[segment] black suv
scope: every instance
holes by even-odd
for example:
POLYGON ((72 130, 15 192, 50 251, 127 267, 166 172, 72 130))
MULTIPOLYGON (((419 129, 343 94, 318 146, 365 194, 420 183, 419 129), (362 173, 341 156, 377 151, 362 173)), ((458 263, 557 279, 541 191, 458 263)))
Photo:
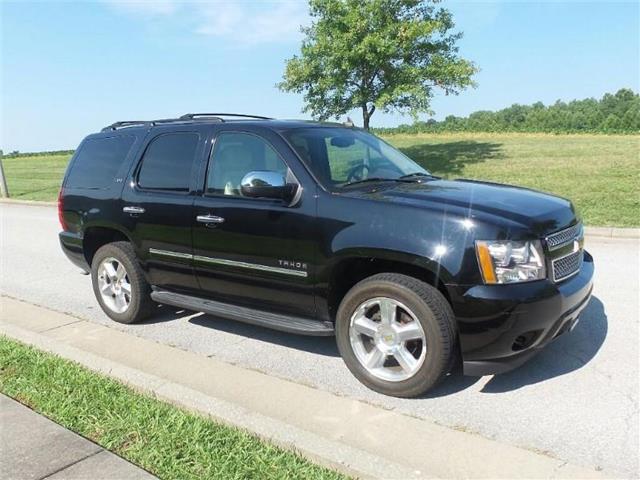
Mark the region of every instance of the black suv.
POLYGON ((520 365, 551 340, 574 327, 592 292, 593 259, 583 248, 583 227, 570 201, 523 188, 469 180, 446 181, 435 176, 380 139, 360 129, 344 124, 285 121, 231 114, 189 114, 176 119, 116 123, 84 139, 69 164, 59 197, 60 239, 63 250, 73 263, 91 274, 95 295, 105 313, 115 321, 129 323, 145 319, 157 304, 170 305, 294 333, 313 335, 336 335, 340 353, 351 372, 368 387, 385 394, 407 397, 419 395, 435 385, 460 358, 466 375, 498 374, 520 365))

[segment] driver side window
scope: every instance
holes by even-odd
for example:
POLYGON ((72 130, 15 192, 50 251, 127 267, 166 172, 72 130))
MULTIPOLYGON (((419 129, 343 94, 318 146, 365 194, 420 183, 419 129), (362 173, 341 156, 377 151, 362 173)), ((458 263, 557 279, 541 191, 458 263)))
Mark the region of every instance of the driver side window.
POLYGON ((241 196, 240 189, 240 183, 246 174, 253 171, 275 171, 286 178, 287 172, 287 166, 274 149, 266 140, 255 135, 246 133, 220 133, 215 143, 207 173, 206 194, 215 195, 241 196))

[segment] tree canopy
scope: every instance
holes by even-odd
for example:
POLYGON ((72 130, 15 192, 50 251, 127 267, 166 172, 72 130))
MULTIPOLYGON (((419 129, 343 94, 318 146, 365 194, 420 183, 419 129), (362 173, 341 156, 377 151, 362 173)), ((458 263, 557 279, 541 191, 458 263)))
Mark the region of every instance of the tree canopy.
POLYGON ((458 56, 457 43, 462 34, 452 32, 454 25, 451 12, 437 6, 438 0, 309 0, 312 24, 302 30, 305 35, 300 53, 287 61, 283 81, 278 85, 282 90, 304 94, 305 111, 322 120, 343 115, 355 109, 362 110, 363 124, 368 130, 371 117, 376 110, 401 112, 416 115, 421 112, 429 112, 431 100, 437 88, 452 95, 473 84, 472 76, 477 70, 473 63, 458 56))

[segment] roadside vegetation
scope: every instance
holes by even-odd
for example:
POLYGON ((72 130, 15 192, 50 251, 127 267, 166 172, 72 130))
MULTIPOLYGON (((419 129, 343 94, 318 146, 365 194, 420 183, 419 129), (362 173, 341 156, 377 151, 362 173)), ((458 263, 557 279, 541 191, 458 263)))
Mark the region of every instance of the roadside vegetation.
MULTIPOLYGON (((563 135, 508 133, 463 133, 419 134, 388 134, 382 136, 433 173, 448 178, 474 178, 525 186, 553 193, 573 200, 588 226, 640 227, 640 135, 563 135)), ((55 201, 70 154, 57 154, 48 156, 27 156, 3 159, 11 197, 18 199, 55 201)))
POLYGON ((345 477, 336 472, 314 464, 294 453, 272 445, 244 431, 223 425, 139 393, 116 381, 95 373, 74 363, 0 336, 0 391, 69 429, 76 432, 147 470, 162 479, 196 479, 219 478, 231 479, 268 478, 340 479, 345 477))

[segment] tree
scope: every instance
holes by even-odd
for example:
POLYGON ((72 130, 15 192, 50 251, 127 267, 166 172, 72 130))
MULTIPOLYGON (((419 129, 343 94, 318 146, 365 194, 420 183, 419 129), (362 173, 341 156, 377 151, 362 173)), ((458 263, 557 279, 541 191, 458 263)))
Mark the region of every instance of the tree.
POLYGON ((371 117, 376 110, 410 113, 415 117, 419 112, 429 112, 431 100, 437 87, 447 94, 456 94, 463 89, 473 85, 472 76, 477 70, 473 63, 459 57, 457 43, 461 37, 461 33, 450 33, 454 26, 450 12, 436 6, 439 0, 309 0, 312 24, 302 30, 305 35, 300 53, 287 61, 283 80, 278 86, 285 91, 304 93, 305 111, 322 120, 343 115, 354 109, 361 109, 365 129, 369 128, 371 117))

